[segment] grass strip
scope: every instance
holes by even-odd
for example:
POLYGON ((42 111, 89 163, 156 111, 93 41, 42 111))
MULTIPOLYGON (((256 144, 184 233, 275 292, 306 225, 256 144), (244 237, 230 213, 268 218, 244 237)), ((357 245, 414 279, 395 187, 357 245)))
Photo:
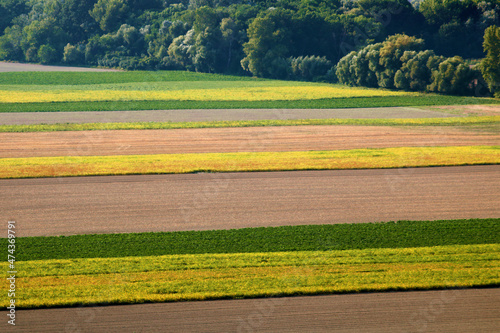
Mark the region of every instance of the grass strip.
MULTIPOLYGON (((488 219, 449 220, 429 221, 407 221, 376 223, 317 225, 268 227, 223 230, 114 234, 104 234, 38 237, 17 237, 16 242, 16 257, 18 261, 58 259, 89 258, 100 258, 217 253, 238 253, 296 251, 323 251, 380 248, 398 248, 455 245, 488 244, 500 243, 500 218, 488 219)), ((0 247, 7 248, 8 243, 6 238, 0 238, 0 247)))
POLYGON ((60 112, 83 111, 112 111, 155 110, 196 109, 303 109, 314 108, 318 109, 339 108, 362 108, 385 107, 422 106, 447 105, 500 104, 499 99, 422 94, 418 96, 396 96, 374 97, 340 98, 308 100, 283 101, 123 101, 101 102, 65 102, 43 103, 0 103, 0 112, 60 112))
POLYGON ((212 74, 183 71, 121 71, 117 72, 8 72, 0 73, 0 85, 79 85, 102 84, 137 83, 160 82, 189 81, 268 81, 268 80, 244 76, 235 76, 216 74, 212 74))
POLYGON ((89 123, 43 124, 21 125, 0 125, 0 132, 39 132, 72 131, 110 130, 182 129, 203 128, 220 128, 253 127, 281 126, 326 125, 349 125, 372 126, 473 126, 496 125, 500 124, 500 116, 480 116, 476 117, 459 117, 437 118, 391 119, 312 119, 290 120, 262 120, 240 121, 217 121, 195 122, 141 122, 119 123, 89 123))
POLYGON ((263 171, 318 170, 351 169, 370 169, 416 167, 496 164, 500 163, 500 146, 464 146, 462 147, 413 147, 325 151, 289 152, 260 152, 177 154, 101 156, 6 158, 0 159, 0 178, 31 178, 77 176, 106 175, 156 174, 192 173, 201 172, 240 172, 263 171))
MULTIPOLYGON (((16 307, 29 308, 88 305, 93 304, 118 304, 194 300, 325 294, 370 291, 407 290, 488 286, 498 286, 500 282, 498 271, 500 264, 500 244, 392 249, 372 249, 339 251, 185 255, 131 258, 83 259, 17 262, 16 297, 16 307)), ((0 306, 7 307, 8 299, 1 299, 0 306)), ((1 270, 6 272, 8 263, 0 263, 1 270)), ((9 285, 3 284, 0 289, 6 293, 9 285)))

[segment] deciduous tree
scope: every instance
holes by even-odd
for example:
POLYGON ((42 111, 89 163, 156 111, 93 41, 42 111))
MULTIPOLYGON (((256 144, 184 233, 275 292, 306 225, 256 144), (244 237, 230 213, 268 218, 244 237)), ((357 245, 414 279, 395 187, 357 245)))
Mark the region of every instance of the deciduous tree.
POLYGON ((485 80, 486 81, 491 92, 495 94, 495 97, 500 98, 500 27, 494 26, 490 26, 485 32, 483 45, 486 56, 483 60, 481 64, 481 71, 485 80))

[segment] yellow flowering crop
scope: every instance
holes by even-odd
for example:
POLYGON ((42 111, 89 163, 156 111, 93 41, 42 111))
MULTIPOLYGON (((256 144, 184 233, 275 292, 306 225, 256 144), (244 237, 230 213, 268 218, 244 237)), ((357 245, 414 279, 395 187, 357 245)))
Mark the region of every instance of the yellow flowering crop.
POLYGON ((207 172, 241 172, 264 171, 372 169, 442 166, 500 164, 500 150, 498 146, 464 146, 462 147, 406 147, 375 149, 362 149, 323 151, 267 152, 211 153, 166 154, 148 155, 81 156, 10 158, 0 158, 0 179, 103 175, 154 174, 207 172))
POLYGON ((0 103, 60 102, 77 101, 151 101, 155 100, 174 101, 186 101, 190 100, 197 101, 263 101, 296 100, 361 97, 396 96, 408 95, 408 93, 402 92, 387 91, 374 89, 344 88, 329 86, 287 86, 283 87, 259 87, 211 89, 192 89, 168 91, 112 90, 56 90, 34 91, 12 91, 0 90, 0 103))

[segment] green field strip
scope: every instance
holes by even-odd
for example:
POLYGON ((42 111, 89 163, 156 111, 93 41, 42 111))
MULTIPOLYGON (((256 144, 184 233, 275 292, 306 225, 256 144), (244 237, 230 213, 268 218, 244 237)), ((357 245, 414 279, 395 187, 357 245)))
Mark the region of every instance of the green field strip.
POLYGON ((326 170, 367 169, 444 166, 500 164, 500 146, 463 146, 461 147, 413 147, 324 151, 276 152, 202 153, 143 155, 42 157, 16 158, 0 158, 0 178, 29 178, 104 175, 161 174, 172 174, 206 172, 242 172, 265 171, 326 170))
POLYGON ((423 95, 419 96, 404 96, 341 98, 310 100, 280 101, 124 101, 102 102, 65 102, 43 103, 0 103, 0 112, 60 112, 83 111, 118 111, 151 110, 204 109, 307 109, 350 108, 397 107, 429 106, 440 105, 468 105, 491 104, 500 104, 500 100, 488 98, 463 97, 439 95, 423 95))
MULTIPOLYGON (((145 91, 149 92, 162 91, 170 91, 200 89, 220 89, 243 88, 252 88, 256 87, 261 88, 290 87, 333 87, 347 91, 353 88, 343 85, 334 85, 322 83, 300 82, 296 81, 260 80, 235 81, 229 80, 212 81, 180 81, 158 82, 132 82, 122 83, 100 84, 70 85, 63 85, 59 84, 49 85, 4 85, 0 84, 0 91, 25 92, 31 92, 35 93, 56 91, 60 93, 67 92, 104 91, 112 92, 127 91, 145 91)), ((387 90, 364 88, 357 88, 364 91, 377 91, 382 92, 387 90)), ((402 94, 411 94, 403 92, 402 94)))
POLYGON ((152 82, 198 81, 272 81, 270 80, 262 79, 244 76, 236 76, 216 74, 199 73, 186 71, 118 71, 116 72, 8 72, 0 73, 0 85, 80 85, 103 84, 137 83, 152 82))
POLYGON ((315 125, 319 126, 336 125, 379 126, 486 126, 498 126, 500 123, 500 116, 475 116, 473 117, 424 118, 402 119, 311 119, 289 120, 260 120, 238 121, 217 121, 195 122, 141 122, 119 123, 89 123, 43 124, 21 125, 0 125, 0 132, 39 132, 70 131, 113 130, 180 129, 205 128, 226 128, 249 127, 284 126, 294 126, 315 125))
MULTIPOLYGON (((88 258, 102 258, 188 254, 221 253, 240 253, 294 251, 323 251, 359 249, 423 247, 451 245, 490 244, 500 243, 500 218, 486 219, 419 221, 407 221, 376 223, 317 225, 268 227, 221 230, 168 232, 119 234, 101 234, 43 237, 17 237, 16 242, 16 257, 18 261, 35 260, 88 258)), ((7 238, 0 238, 0 247, 7 248, 7 238)))
MULTIPOLYGON (((111 258, 16 262, 17 275, 16 282, 16 308, 30 308, 72 306, 98 304, 122 304, 155 302, 239 298, 361 292, 367 291, 418 290, 496 286, 500 285, 500 244, 391 249, 376 249, 333 251, 226 254, 180 255, 153 257, 111 258)), ((0 291, 7 293, 8 284, 2 284, 0 291)), ((8 263, 0 263, 1 270, 6 272, 8 263)), ((3 297, 0 306, 6 307, 8 300, 3 297)))

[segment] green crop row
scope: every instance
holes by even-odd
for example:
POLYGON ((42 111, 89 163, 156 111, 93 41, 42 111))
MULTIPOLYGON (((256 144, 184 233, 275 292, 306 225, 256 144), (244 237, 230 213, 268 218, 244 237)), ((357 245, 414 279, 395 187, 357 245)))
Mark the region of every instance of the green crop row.
POLYGON ((0 112, 61 112, 84 111, 159 110, 192 109, 302 109, 315 108, 319 109, 340 108, 398 107, 415 106, 452 105, 495 104, 500 104, 500 100, 488 98, 482 98, 434 95, 425 95, 423 96, 396 96, 341 98, 288 101, 284 100, 278 101, 125 101, 91 102, 65 102, 43 103, 0 103, 0 112))
MULTIPOLYGON (((500 218, 493 219, 446 220, 436 221, 406 221, 379 223, 292 226, 223 230, 120 234, 102 234, 47 237, 17 237, 16 242, 16 257, 18 261, 35 260, 82 258, 103 258, 137 256, 151 256, 181 254, 226 253, 276 252, 289 251, 322 251, 379 248, 397 248, 477 244, 489 244, 500 243, 500 218)), ((7 239, 1 238, 0 247, 7 248, 7 239)))

